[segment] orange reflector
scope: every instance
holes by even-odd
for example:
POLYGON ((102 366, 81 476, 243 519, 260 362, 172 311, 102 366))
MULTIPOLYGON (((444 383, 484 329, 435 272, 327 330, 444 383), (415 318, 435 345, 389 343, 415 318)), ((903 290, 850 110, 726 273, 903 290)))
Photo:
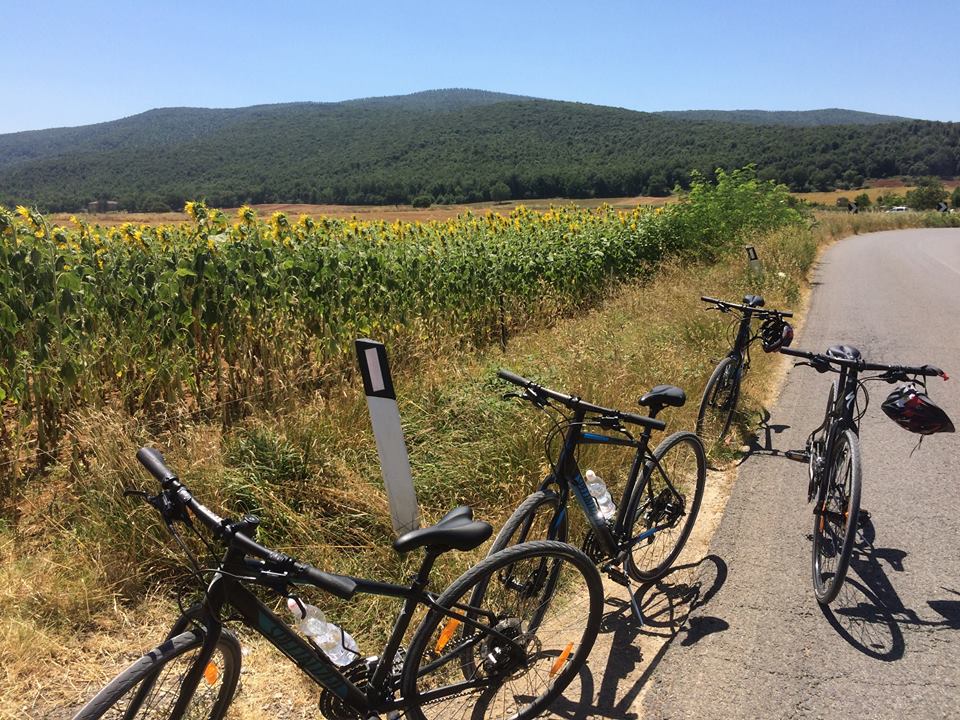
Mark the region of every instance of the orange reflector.
POLYGON ((435 652, 441 652, 453 636, 457 629, 461 624, 460 620, 453 618, 444 627, 440 634, 435 647, 435 652))
POLYGON ((219 677, 219 670, 217 666, 214 662, 209 662, 204 671, 203 676, 208 685, 213 686, 217 681, 219 677))
POLYGON ((572 651, 573 647, 573 643, 572 642, 567 645, 553 665, 550 670, 549 675, 551 678, 555 676, 565 663, 572 651))

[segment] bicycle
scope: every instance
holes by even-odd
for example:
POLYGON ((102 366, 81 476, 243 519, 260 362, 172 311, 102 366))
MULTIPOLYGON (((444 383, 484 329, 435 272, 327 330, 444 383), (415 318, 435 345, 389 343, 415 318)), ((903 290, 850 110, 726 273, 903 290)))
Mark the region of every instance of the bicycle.
POLYGON ((716 366, 705 386, 698 411, 695 433, 701 437, 708 453, 713 454, 723 441, 730 427, 739 399, 741 383, 750 366, 750 345, 758 339, 764 340, 764 348, 767 352, 767 337, 771 345, 776 345, 778 333, 781 345, 789 345, 792 338, 792 329, 785 319, 793 316, 791 312, 768 309, 762 309, 765 300, 759 295, 746 295, 742 304, 702 296, 701 300, 711 304, 716 309, 724 313, 735 313, 740 316, 734 323, 736 330, 730 351, 716 366), (752 323, 754 317, 763 318, 760 332, 753 334, 752 323))
POLYGON ((664 430, 667 424, 655 417, 665 406, 682 407, 686 398, 680 387, 658 385, 639 399, 639 405, 648 408, 649 417, 599 406, 537 384, 502 368, 497 376, 523 389, 506 395, 529 402, 542 411, 555 411, 554 425, 546 437, 547 456, 552 470, 537 490, 518 506, 496 537, 490 552, 495 553, 529 538, 568 541, 567 505, 571 489, 590 527, 581 549, 613 580, 629 588, 634 615, 641 624, 642 620, 629 581, 653 582, 665 575, 685 544, 693 528, 704 492, 706 468, 705 452, 701 440, 691 432, 676 432, 665 439, 651 452, 648 447, 653 430, 664 430), (620 446, 636 449, 615 516, 608 520, 591 494, 577 464, 577 448, 582 445, 620 446), (549 449, 557 434, 564 437, 556 462, 551 458, 549 449), (642 427, 639 439, 633 436, 625 424, 642 427))
MULTIPOLYGON (((925 389, 925 381, 917 378, 940 376, 947 379, 943 371, 931 365, 915 367, 869 363, 864 361, 859 350, 846 344, 829 347, 825 354, 782 348, 780 353, 805 359, 794 364, 811 366, 820 373, 833 372, 838 374, 831 385, 823 422, 809 436, 804 450, 784 452, 786 458, 808 463, 808 502, 813 502, 812 576, 815 596, 820 604, 827 605, 838 595, 846 575, 858 525, 861 493, 861 452, 859 438, 859 425, 870 401, 864 382, 872 380, 888 382, 917 382, 925 389), (878 375, 860 379, 860 372, 878 371, 878 375), (863 408, 859 407, 858 397, 864 395, 863 408)), ((945 413, 946 427, 913 431, 918 432, 954 431, 945 413)), ((894 418, 907 428, 911 421, 901 422, 901 418, 894 418)), ((897 395, 903 388, 898 388, 890 397, 897 395)))
POLYGON ((329 573, 257 543, 254 538, 259 520, 249 515, 238 521, 224 520, 198 502, 154 449, 141 448, 136 457, 162 485, 156 496, 139 490, 128 490, 155 508, 190 561, 197 579, 206 585, 202 601, 182 613, 163 642, 117 676, 74 717, 78 720, 102 717, 222 718, 233 700, 240 674, 241 650, 235 635, 223 625, 235 620, 265 638, 321 688, 318 708, 327 719, 346 720, 404 716, 413 718, 488 717, 531 718, 544 710, 567 686, 586 661, 599 629, 603 603, 603 587, 597 568, 579 550, 558 542, 525 543, 487 557, 438 594, 428 590, 429 574, 436 558, 447 550, 474 550, 493 534, 490 524, 473 520, 470 507, 458 507, 434 525, 406 533, 393 543, 399 553, 424 549, 424 560, 409 586, 329 573), (294 585, 309 585, 347 600, 362 592, 404 601, 381 655, 355 659, 342 669, 278 617, 247 586, 257 586, 280 598, 291 598, 304 611, 294 585), (175 526, 184 525, 202 539, 215 562, 204 569, 175 526), (401 645, 418 605, 428 609, 405 651, 401 645), (218 561, 207 533, 227 549, 218 561), (570 610, 574 600, 586 610, 570 610), (201 534, 193 520, 209 532, 201 534))

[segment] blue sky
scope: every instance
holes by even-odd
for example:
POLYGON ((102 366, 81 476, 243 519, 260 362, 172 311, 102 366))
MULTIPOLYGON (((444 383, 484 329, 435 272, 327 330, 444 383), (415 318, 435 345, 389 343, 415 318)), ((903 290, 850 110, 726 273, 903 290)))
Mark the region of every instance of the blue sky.
POLYGON ((960 120, 960 93, 957 88, 960 12, 949 3, 924 0, 855 2, 702 1, 624 2, 363 2, 249 1, 82 2, 4 2, 0 133, 107 121, 162 106, 230 107, 303 100, 330 101, 448 87, 466 87, 645 110, 692 109, 806 109, 837 107, 937 120, 960 120))

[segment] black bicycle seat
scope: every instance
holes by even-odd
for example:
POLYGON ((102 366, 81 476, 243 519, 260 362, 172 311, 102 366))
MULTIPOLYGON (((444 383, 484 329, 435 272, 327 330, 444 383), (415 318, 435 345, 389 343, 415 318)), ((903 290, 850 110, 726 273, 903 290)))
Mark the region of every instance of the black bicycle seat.
POLYGON ((651 415, 656 415, 662 407, 666 405, 677 407, 683 406, 686 400, 686 396, 684 391, 678 387, 670 385, 657 385, 637 400, 639 405, 650 408, 651 415))
POLYGON ((829 357, 845 360, 855 360, 860 359, 861 355, 860 351, 855 347, 847 345, 834 345, 827 350, 826 355, 829 357))
POLYGON ((491 536, 493 528, 489 523, 472 520, 472 508, 465 506, 460 506, 449 512, 434 525, 405 533, 394 542, 393 547, 401 554, 417 548, 425 547, 437 552, 453 549, 464 551, 476 548, 491 536))
POLYGON ((745 295, 742 303, 750 307, 763 307, 765 303, 764 297, 757 295, 745 295))

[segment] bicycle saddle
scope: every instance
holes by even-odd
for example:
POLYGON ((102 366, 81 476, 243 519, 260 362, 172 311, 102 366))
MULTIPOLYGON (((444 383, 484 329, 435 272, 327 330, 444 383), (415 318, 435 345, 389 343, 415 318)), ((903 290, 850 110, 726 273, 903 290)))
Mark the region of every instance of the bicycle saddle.
POLYGON ((764 297, 757 295, 746 295, 743 299, 744 304, 750 307, 763 307, 765 303, 764 297))
POLYGON ((425 547, 438 553, 453 549, 464 551, 476 548, 491 536, 493 528, 489 523, 473 520, 472 508, 465 506, 460 506, 449 512, 434 525, 408 532, 398 538, 392 545, 401 554, 417 548, 425 547))
POLYGON ((844 360, 858 360, 861 356, 860 352, 856 347, 845 345, 835 345, 827 349, 826 356, 844 360))
POLYGON ((670 385, 657 385, 638 399, 638 404, 642 406, 650 408, 650 415, 654 416, 666 405, 677 407, 683 406, 686 400, 685 392, 678 387, 670 385))

